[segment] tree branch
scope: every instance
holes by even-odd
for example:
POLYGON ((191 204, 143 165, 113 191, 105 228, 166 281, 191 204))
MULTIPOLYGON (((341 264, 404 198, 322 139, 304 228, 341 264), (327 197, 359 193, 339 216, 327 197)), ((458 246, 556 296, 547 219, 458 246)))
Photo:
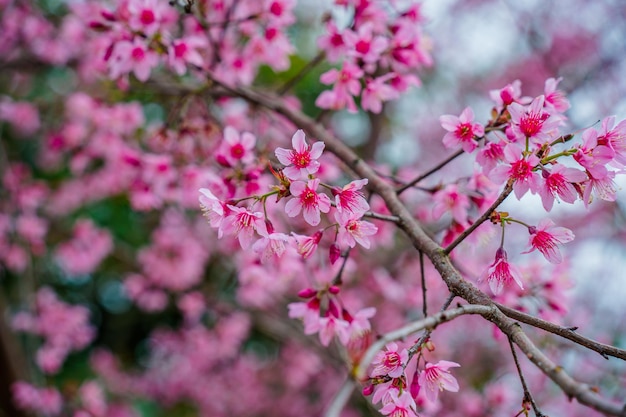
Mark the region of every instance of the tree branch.
POLYGON ((405 326, 385 334, 369 347, 363 356, 359 364, 357 364, 353 370, 353 374, 356 380, 364 380, 367 369, 378 352, 388 343, 405 338, 419 331, 426 329, 432 330, 441 324, 452 320, 462 315, 471 314, 479 314, 485 316, 493 313, 497 310, 494 306, 474 305, 465 305, 455 309, 443 311, 429 317, 410 323, 405 326))
POLYGON ((497 307, 507 316, 513 319, 567 339, 586 348, 597 352, 607 360, 609 355, 626 361, 626 350, 609 345, 601 343, 585 337, 575 332, 575 328, 569 328, 560 326, 553 323, 496 303, 497 307))
POLYGON ((626 409, 598 395, 585 384, 575 381, 560 367, 555 364, 541 351, 536 347, 520 327, 495 306, 490 297, 462 277, 460 273, 453 265, 446 251, 430 238, 416 219, 399 198, 394 188, 377 174, 370 166, 325 128, 301 112, 294 109, 277 96, 258 92, 249 88, 227 86, 208 74, 214 82, 238 96, 250 102, 274 111, 283 116, 302 129, 310 136, 325 142, 325 149, 332 153, 345 163, 359 177, 368 179, 370 188, 382 197, 392 215, 398 216, 398 226, 407 236, 416 249, 423 252, 431 261, 451 293, 464 299, 471 304, 479 304, 489 308, 489 313, 483 316, 493 323, 505 334, 512 339, 535 365, 550 378, 570 397, 576 398, 579 402, 599 411, 615 416, 626 417, 626 409))

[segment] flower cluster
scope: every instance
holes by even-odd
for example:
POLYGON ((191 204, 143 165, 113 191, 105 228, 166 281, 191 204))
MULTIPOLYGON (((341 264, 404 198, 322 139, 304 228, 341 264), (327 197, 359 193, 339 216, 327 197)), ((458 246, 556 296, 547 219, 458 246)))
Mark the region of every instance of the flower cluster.
POLYGON ((249 0, 239 2, 235 5, 227 6, 222 2, 213 0, 203 2, 201 13, 182 16, 176 8, 166 2, 155 0, 130 0, 122 2, 113 10, 101 8, 97 13, 98 18, 88 18, 90 28, 98 32, 100 49, 104 46, 103 54, 109 78, 119 80, 123 85, 128 83, 128 77, 131 73, 140 81, 145 82, 160 65, 180 76, 184 75, 189 71, 194 74, 211 69, 216 77, 227 83, 251 84, 260 66, 267 65, 278 71, 287 69, 290 64, 288 57, 294 50, 284 30, 296 20, 293 11, 296 2, 287 0, 276 0, 260 2, 249 0))
POLYGON ((421 351, 416 360, 418 365, 411 378, 407 378, 406 369, 410 360, 408 349, 401 349, 396 342, 387 343, 384 351, 378 352, 372 363, 374 367, 370 373, 370 385, 366 386, 364 393, 368 394, 373 392, 372 403, 381 403, 382 407, 380 411, 383 415, 398 416, 418 416, 418 406, 416 399, 421 404, 424 398, 431 403, 436 403, 440 392, 444 390, 452 392, 459 392, 459 385, 455 377, 448 370, 453 367, 459 367, 459 363, 443 360, 436 363, 425 362, 423 368, 419 371, 419 363, 422 357, 421 351))
MULTIPOLYGON (((442 143, 449 148, 460 146, 465 152, 474 154, 479 170, 475 175, 481 175, 498 184, 509 183, 518 200, 528 193, 539 195, 545 211, 551 211, 556 201, 572 204, 581 199, 586 206, 592 202, 594 196, 607 201, 615 200, 616 187, 613 178, 624 168, 626 143, 626 120, 616 124, 615 117, 604 118, 600 129, 588 128, 582 132, 582 142, 568 146, 574 135, 561 132, 567 121, 564 113, 570 106, 563 92, 557 89, 560 79, 549 78, 545 83, 543 94, 533 98, 522 96, 521 83, 517 81, 490 93, 495 104, 490 121, 484 125, 474 122, 474 113, 468 106, 460 116, 445 115, 439 119, 446 132, 442 143)), ((537 226, 530 226, 503 213, 492 213, 492 222, 501 225, 503 229, 512 222, 527 226, 530 236, 527 253, 537 250, 551 263, 560 263, 563 259, 557 246, 574 240, 574 234, 567 228, 555 226, 550 219, 542 219, 537 226)), ((457 235, 472 222, 467 217, 472 202, 471 187, 466 186, 464 191, 458 184, 449 184, 434 193, 433 217, 437 218, 447 211, 452 212, 453 225, 465 225, 456 231, 457 235)), ((494 294, 500 294, 506 283, 515 282, 523 289, 522 274, 507 260, 507 253, 501 244, 494 262, 481 274, 481 279, 488 282, 494 294)))
POLYGON ((95 336, 95 329, 89 322, 89 311, 86 307, 77 305, 69 305, 58 299, 56 294, 51 288, 45 287, 39 290, 37 294, 35 313, 19 312, 13 318, 12 325, 14 329, 24 332, 35 334, 44 340, 44 344, 37 352, 36 358, 37 364, 44 373, 53 374, 58 372, 66 358, 71 352, 81 350, 90 344, 95 336))
POLYGON ((327 21, 325 34, 317 42, 332 63, 342 60, 340 68, 334 68, 321 75, 320 80, 324 85, 332 85, 332 89, 322 92, 315 102, 321 108, 338 110, 345 109, 351 112, 357 112, 355 98, 360 97, 360 105, 363 110, 380 113, 384 102, 396 99, 411 86, 419 85, 420 81, 414 74, 416 70, 432 64, 429 39, 422 33, 421 27, 424 21, 419 4, 411 4, 405 11, 391 13, 383 4, 375 1, 361 2, 340 2, 344 8, 353 9, 354 16, 350 26, 342 29, 338 27, 336 21, 332 18, 327 21))

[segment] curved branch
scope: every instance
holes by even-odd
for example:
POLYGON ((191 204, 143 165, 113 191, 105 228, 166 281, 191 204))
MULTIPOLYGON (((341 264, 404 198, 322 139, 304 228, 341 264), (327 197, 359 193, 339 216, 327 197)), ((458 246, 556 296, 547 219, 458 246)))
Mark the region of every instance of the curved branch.
POLYGON ((377 353, 387 344, 393 341, 405 338, 419 331, 426 329, 433 329, 441 324, 452 320, 462 315, 471 314, 489 315, 495 312, 495 306, 473 305, 464 305, 452 310, 447 310, 426 318, 410 323, 405 326, 385 334, 369 347, 360 361, 353 370, 354 378, 360 381, 364 379, 366 371, 377 353))
POLYGON ((382 197, 391 213, 398 217, 398 227, 402 229, 416 250, 423 252, 431 261, 451 293, 464 299, 471 304, 478 304, 492 308, 492 312, 483 316, 493 323, 519 346, 521 350, 538 368, 558 385, 567 395, 592 408, 610 415, 626 417, 626 409, 600 396, 591 390, 588 385, 575 381, 560 367, 556 365, 541 351, 537 348, 519 326, 496 307, 490 297, 462 277, 460 273, 453 265, 447 253, 435 241, 431 239, 401 200, 393 187, 382 178, 363 160, 325 128, 301 112, 294 109, 277 96, 258 92, 249 88, 228 86, 208 74, 212 81, 241 98, 282 115, 306 132, 308 136, 324 141, 326 150, 332 153, 345 163, 351 170, 362 178, 367 178, 371 189, 382 197))
POLYGON ((626 361, 626 350, 609 345, 601 343, 585 337, 575 332, 575 329, 560 326, 553 323, 496 303, 495 303, 499 309, 507 316, 515 320, 546 331, 569 340, 586 348, 597 352, 607 360, 609 355, 626 361))

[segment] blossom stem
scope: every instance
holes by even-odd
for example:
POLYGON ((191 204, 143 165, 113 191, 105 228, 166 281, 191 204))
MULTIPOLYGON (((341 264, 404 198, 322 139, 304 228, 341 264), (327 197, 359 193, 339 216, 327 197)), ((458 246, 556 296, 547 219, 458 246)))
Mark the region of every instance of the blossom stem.
POLYGON ((544 165, 550 162, 563 156, 569 156, 573 155, 576 151, 575 149, 568 149, 570 150, 563 151, 546 157, 541 160, 541 165, 544 165))
POLYGON ((536 416, 537 417, 546 417, 539 409, 527 386, 525 379, 523 375, 519 361, 514 346, 513 342, 509 336, 508 340, 514 361, 522 386, 524 394, 523 403, 530 403, 536 416))

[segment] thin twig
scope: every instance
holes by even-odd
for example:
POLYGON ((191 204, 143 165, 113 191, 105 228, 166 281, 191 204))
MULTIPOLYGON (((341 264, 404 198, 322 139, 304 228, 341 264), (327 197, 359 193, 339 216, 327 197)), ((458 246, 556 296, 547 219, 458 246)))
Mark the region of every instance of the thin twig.
POLYGON ((346 252, 342 254, 343 260, 340 268, 332 282, 334 286, 335 285, 341 285, 342 283, 342 276, 349 257, 350 251, 350 247, 346 252))
MULTIPOLYGON (((412 347, 408 351, 408 356, 407 365, 411 359, 419 350, 421 346, 425 343, 432 333, 433 329, 428 329, 412 347)), ((454 293, 449 295, 449 296, 440 309, 440 313, 444 312, 450 305, 455 297, 454 293)))
POLYGON ((469 227, 465 230, 450 244, 443 250, 446 255, 448 254, 457 246, 468 236, 477 228, 489 218, 493 212, 508 196, 512 192, 513 188, 511 180, 506 185, 502 192, 499 196, 489 208, 469 227))
POLYGON ((387 344, 393 341, 402 339, 424 329, 433 329, 441 324, 452 320, 462 315, 471 314, 489 315, 495 311, 495 307, 480 305, 464 305, 455 309, 443 311, 429 317, 410 323, 405 326, 390 332, 382 336, 374 343, 369 347, 359 363, 353 370, 353 374, 356 380, 363 380, 367 369, 378 352, 387 344))
POLYGON ((530 403, 535 413, 536 417, 546 417, 539 409, 533 397, 529 390, 522 371, 515 349, 514 345, 511 339, 512 338, 508 338, 509 343, 512 354, 517 371, 522 385, 524 395, 523 404, 523 408, 525 403, 530 403))
POLYGON ((586 348, 597 352, 606 359, 610 356, 626 360, 626 350, 609 345, 601 343, 585 337, 575 332, 576 328, 559 326, 553 323, 516 310, 497 303, 494 304, 507 316, 513 319, 567 339, 586 348))
POLYGON ((300 81, 314 68, 325 59, 326 55, 324 50, 317 55, 310 61, 296 74, 291 78, 284 83, 281 87, 277 89, 277 94, 282 97, 285 94, 295 85, 300 81))
POLYGON ((417 184, 424 179, 438 171, 446 165, 464 153, 465 152, 461 149, 444 160, 429 170, 412 180, 400 187, 395 190, 398 195, 417 184))

